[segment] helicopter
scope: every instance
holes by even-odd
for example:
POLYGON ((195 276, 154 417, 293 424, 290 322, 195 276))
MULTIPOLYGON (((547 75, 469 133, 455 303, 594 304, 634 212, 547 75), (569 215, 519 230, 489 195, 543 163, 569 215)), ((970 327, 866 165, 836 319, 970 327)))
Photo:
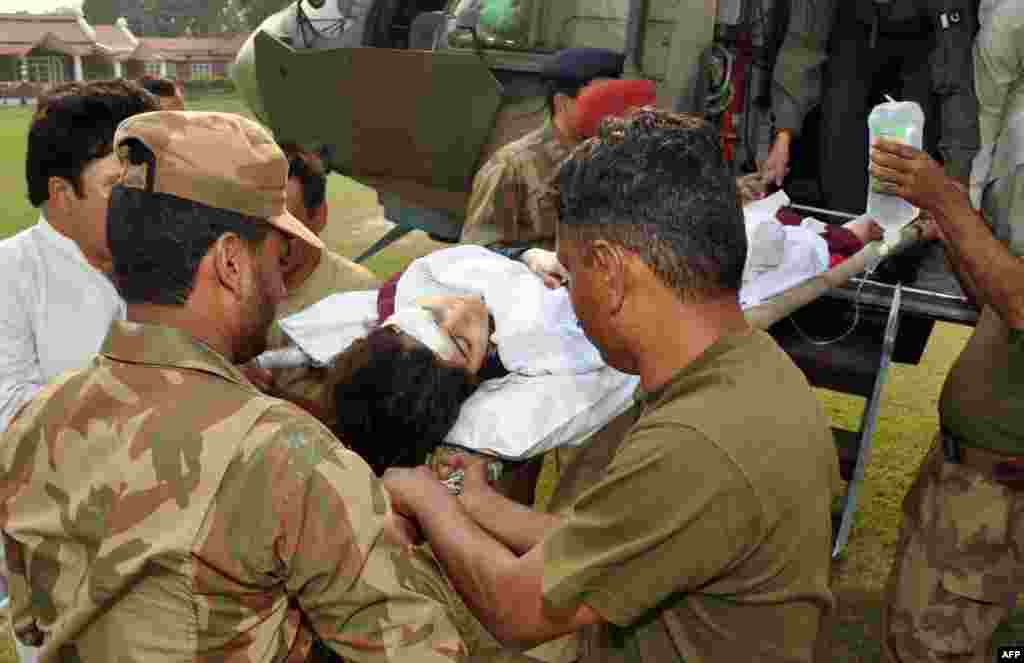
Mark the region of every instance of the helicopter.
POLYGON ((332 170, 377 189, 386 217, 397 226, 356 260, 363 261, 406 233, 419 229, 442 241, 457 243, 475 171, 498 148, 544 123, 546 86, 539 73, 548 55, 569 46, 598 46, 626 52, 626 78, 649 78, 656 83, 659 105, 694 111, 700 104, 703 64, 715 43, 715 30, 721 19, 739 22, 738 1, 717 3, 710 0, 299 0, 265 20, 240 50, 231 74, 252 112, 281 138, 322 149, 332 170))

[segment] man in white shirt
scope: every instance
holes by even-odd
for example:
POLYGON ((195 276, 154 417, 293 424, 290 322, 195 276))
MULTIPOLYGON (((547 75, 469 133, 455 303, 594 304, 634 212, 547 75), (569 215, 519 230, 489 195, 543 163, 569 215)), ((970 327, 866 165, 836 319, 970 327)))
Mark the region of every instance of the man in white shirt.
POLYGON ((42 212, 36 225, 0 242, 0 309, 5 313, 0 318, 0 432, 6 429, 14 415, 48 382, 66 370, 83 367, 98 350, 113 319, 124 319, 125 307, 107 275, 111 259, 106 241, 106 209, 110 190, 121 169, 110 145, 117 125, 130 115, 160 109, 155 98, 136 84, 121 80, 62 84, 51 89, 39 102, 29 131, 26 171, 30 202, 42 212))
MULTIPOLYGON (((0 438, 18 411, 47 383, 67 370, 83 367, 98 351, 114 319, 125 319, 125 306, 109 277, 111 258, 106 240, 106 209, 111 188, 121 171, 111 142, 120 121, 141 112, 160 110, 155 97, 134 83, 120 80, 60 84, 40 98, 29 131, 25 170, 31 204, 41 210, 39 222, 0 243, 0 344, 0 438)), ((35 651, 18 645, 18 655, 24 663, 35 660, 35 651)), ((0 602, 6 602, 6 583, 0 582, 0 602)), ((0 581, 5 569, 3 550, 0 546, 0 581)))

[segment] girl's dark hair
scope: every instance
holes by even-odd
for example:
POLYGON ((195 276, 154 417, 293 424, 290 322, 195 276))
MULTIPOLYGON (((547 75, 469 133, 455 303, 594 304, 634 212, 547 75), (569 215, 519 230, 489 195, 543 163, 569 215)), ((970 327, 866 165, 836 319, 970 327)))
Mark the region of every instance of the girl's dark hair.
POLYGON ((335 433, 379 475, 392 466, 413 466, 423 463, 429 453, 441 443, 456 421, 462 405, 475 390, 478 381, 465 370, 441 364, 434 353, 424 346, 407 342, 407 338, 391 328, 377 328, 365 338, 356 341, 336 363, 337 383, 334 389, 336 412, 335 433))

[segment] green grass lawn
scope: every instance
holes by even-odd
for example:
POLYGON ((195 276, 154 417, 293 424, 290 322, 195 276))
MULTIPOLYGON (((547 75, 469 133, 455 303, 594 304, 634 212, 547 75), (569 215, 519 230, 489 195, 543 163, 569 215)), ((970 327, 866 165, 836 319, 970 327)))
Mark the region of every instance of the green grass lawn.
MULTIPOLYGON (((877 641, 881 592, 889 569, 900 517, 900 504, 917 467, 931 441, 936 425, 936 402, 945 375, 971 331, 965 326, 937 324, 920 365, 915 366, 895 365, 890 372, 876 432, 872 461, 867 471, 866 488, 847 550, 834 567, 833 582, 841 604, 833 632, 833 651, 829 661, 846 662, 872 662, 880 660, 877 641)), ((29 108, 0 108, 0 200, 5 201, 6 214, 0 222, 0 238, 31 225, 38 216, 26 199, 23 168, 29 108)), ((346 231, 357 220, 379 214, 375 191, 335 174, 330 178, 328 191, 331 216, 329 244, 343 255, 354 256, 378 238, 371 233, 355 235, 346 231)), ((415 233, 369 260, 367 265, 379 275, 390 275, 414 258, 437 246, 423 239, 422 233, 415 233)), ((863 400, 821 390, 817 392, 834 422, 856 429, 863 400)), ((189 100, 190 110, 217 110, 247 113, 239 99, 229 94, 189 100)), ((999 630, 997 642, 1024 641, 1024 611, 1019 611, 999 630)), ((0 636, 0 663, 14 663, 13 642, 0 636)), ((556 475, 549 465, 542 476, 541 494, 549 492, 556 475)))

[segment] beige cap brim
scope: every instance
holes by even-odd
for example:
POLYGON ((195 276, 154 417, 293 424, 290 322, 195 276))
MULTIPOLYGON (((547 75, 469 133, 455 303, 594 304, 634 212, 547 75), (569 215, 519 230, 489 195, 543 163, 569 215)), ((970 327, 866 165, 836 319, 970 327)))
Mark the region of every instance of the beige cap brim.
POLYGON ((291 237, 299 239, 316 248, 320 249, 324 249, 325 245, 319 237, 311 231, 300 221, 289 212, 286 209, 283 214, 268 219, 269 223, 282 232, 291 237))

